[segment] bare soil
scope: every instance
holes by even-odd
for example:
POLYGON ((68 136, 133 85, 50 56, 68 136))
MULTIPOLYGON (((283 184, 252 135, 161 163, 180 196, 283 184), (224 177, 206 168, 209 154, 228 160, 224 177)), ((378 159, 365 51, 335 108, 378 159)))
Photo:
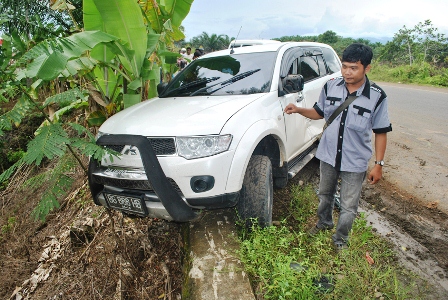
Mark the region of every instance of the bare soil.
MULTIPOLYGON (((0 217, 0 299, 182 299, 183 268, 185 225, 156 219, 128 218, 117 212, 110 212, 93 204, 83 172, 79 169, 71 175, 77 180, 70 194, 61 201, 61 208, 50 213, 45 223, 33 220, 31 214, 45 188, 45 182, 38 191, 24 190, 20 188, 25 180, 41 170, 30 167, 18 171, 5 190, 0 191, 1 206, 0 217)), ((392 176, 385 174, 385 179, 375 186, 365 185, 362 197, 362 206, 375 211, 424 247, 402 250, 408 259, 425 261, 434 260, 442 272, 437 273, 441 281, 447 281, 448 267, 448 215, 440 210, 436 202, 429 202, 397 185, 392 176)), ((288 210, 290 198, 289 191, 292 184, 300 183, 318 185, 318 160, 312 160, 299 175, 294 178, 287 188, 276 191, 274 203, 274 220, 288 210)), ((425 173, 416 168, 413 175, 422 177, 425 173)), ((412 158, 401 152, 401 162, 412 158)), ((403 249, 403 245, 396 245, 398 250, 403 249)), ((435 186, 441 190, 445 186, 435 186)))
MULTIPOLYGON (((27 299, 181 299, 183 277, 182 260, 184 256, 182 224, 153 219, 128 218, 117 212, 110 213, 103 208, 93 205, 82 172, 77 173, 78 181, 71 194, 63 201, 60 209, 50 214, 45 223, 33 220, 29 214, 36 203, 39 193, 20 192, 18 188, 24 178, 28 177, 33 170, 21 170, 10 184, 10 188, 2 192, 2 209, 1 213, 2 239, 0 243, 0 299, 27 299), (16 218, 13 223, 11 217, 16 218)), ((377 211, 425 246, 428 252, 418 254, 423 258, 432 256, 444 270, 448 272, 448 257, 445 252, 448 247, 448 216, 436 208, 421 203, 416 197, 407 194, 388 182, 384 181, 375 186, 366 185, 363 196, 366 205, 377 211)), ((318 185, 318 162, 314 159, 285 189, 279 190, 275 193, 274 217, 282 215, 289 205, 289 187, 300 182, 318 185)))

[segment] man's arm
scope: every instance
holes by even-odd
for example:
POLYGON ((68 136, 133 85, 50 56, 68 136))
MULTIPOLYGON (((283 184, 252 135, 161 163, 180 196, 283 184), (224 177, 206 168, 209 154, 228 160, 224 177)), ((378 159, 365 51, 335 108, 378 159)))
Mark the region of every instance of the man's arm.
POLYGON ((292 103, 290 103, 285 107, 284 112, 287 114, 298 113, 310 119, 315 120, 322 119, 323 117, 317 113, 317 111, 313 108, 308 108, 298 107, 292 103))
MULTIPOLYGON (((375 153, 376 161, 379 161, 384 160, 384 157, 386 149, 387 141, 387 133, 376 133, 375 136, 375 153)), ((382 166, 376 164, 370 172, 368 178, 370 184, 376 184, 382 177, 382 166)))

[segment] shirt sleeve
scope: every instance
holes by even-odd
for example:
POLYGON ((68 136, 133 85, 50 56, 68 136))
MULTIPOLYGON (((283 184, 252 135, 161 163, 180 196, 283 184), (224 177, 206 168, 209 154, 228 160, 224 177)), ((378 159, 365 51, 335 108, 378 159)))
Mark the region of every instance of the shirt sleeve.
POLYGON ((324 111, 325 101, 327 97, 326 96, 327 84, 329 83, 326 83, 322 89, 319 97, 318 102, 315 103, 314 108, 320 116, 325 117, 324 115, 324 111))
POLYGON ((374 133, 386 133, 392 131, 392 127, 389 118, 387 105, 388 101, 386 96, 382 101, 375 110, 374 114, 373 119, 372 129, 374 133))

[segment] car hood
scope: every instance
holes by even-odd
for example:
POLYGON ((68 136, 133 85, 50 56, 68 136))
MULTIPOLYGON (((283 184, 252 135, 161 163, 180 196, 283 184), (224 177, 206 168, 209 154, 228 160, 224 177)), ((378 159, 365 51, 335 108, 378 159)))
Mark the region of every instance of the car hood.
POLYGON ((100 128, 101 132, 109 134, 127 134, 149 136, 177 136, 194 135, 219 134, 225 123, 239 110, 253 101, 261 97, 266 94, 252 94, 250 95, 214 96, 180 97, 170 98, 154 98, 135 105, 118 113, 107 120, 100 128))

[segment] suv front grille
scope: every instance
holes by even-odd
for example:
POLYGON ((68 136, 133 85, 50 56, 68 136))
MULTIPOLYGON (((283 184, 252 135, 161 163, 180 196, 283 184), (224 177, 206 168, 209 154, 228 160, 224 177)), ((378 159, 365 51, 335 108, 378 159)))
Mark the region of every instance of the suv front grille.
MULTIPOLYGON (((174 138, 148 138, 154 150, 156 155, 172 155, 176 153, 174 138)), ((107 145, 104 147, 106 147, 117 152, 121 153, 125 145, 107 145)))
MULTIPOLYGON (((156 193, 148 180, 129 180, 125 179, 111 178, 95 175, 93 175, 93 182, 104 185, 111 186, 123 189, 142 190, 151 193, 156 193)), ((183 195, 180 189, 174 180, 170 178, 167 178, 170 183, 176 192, 180 195, 183 195)))

